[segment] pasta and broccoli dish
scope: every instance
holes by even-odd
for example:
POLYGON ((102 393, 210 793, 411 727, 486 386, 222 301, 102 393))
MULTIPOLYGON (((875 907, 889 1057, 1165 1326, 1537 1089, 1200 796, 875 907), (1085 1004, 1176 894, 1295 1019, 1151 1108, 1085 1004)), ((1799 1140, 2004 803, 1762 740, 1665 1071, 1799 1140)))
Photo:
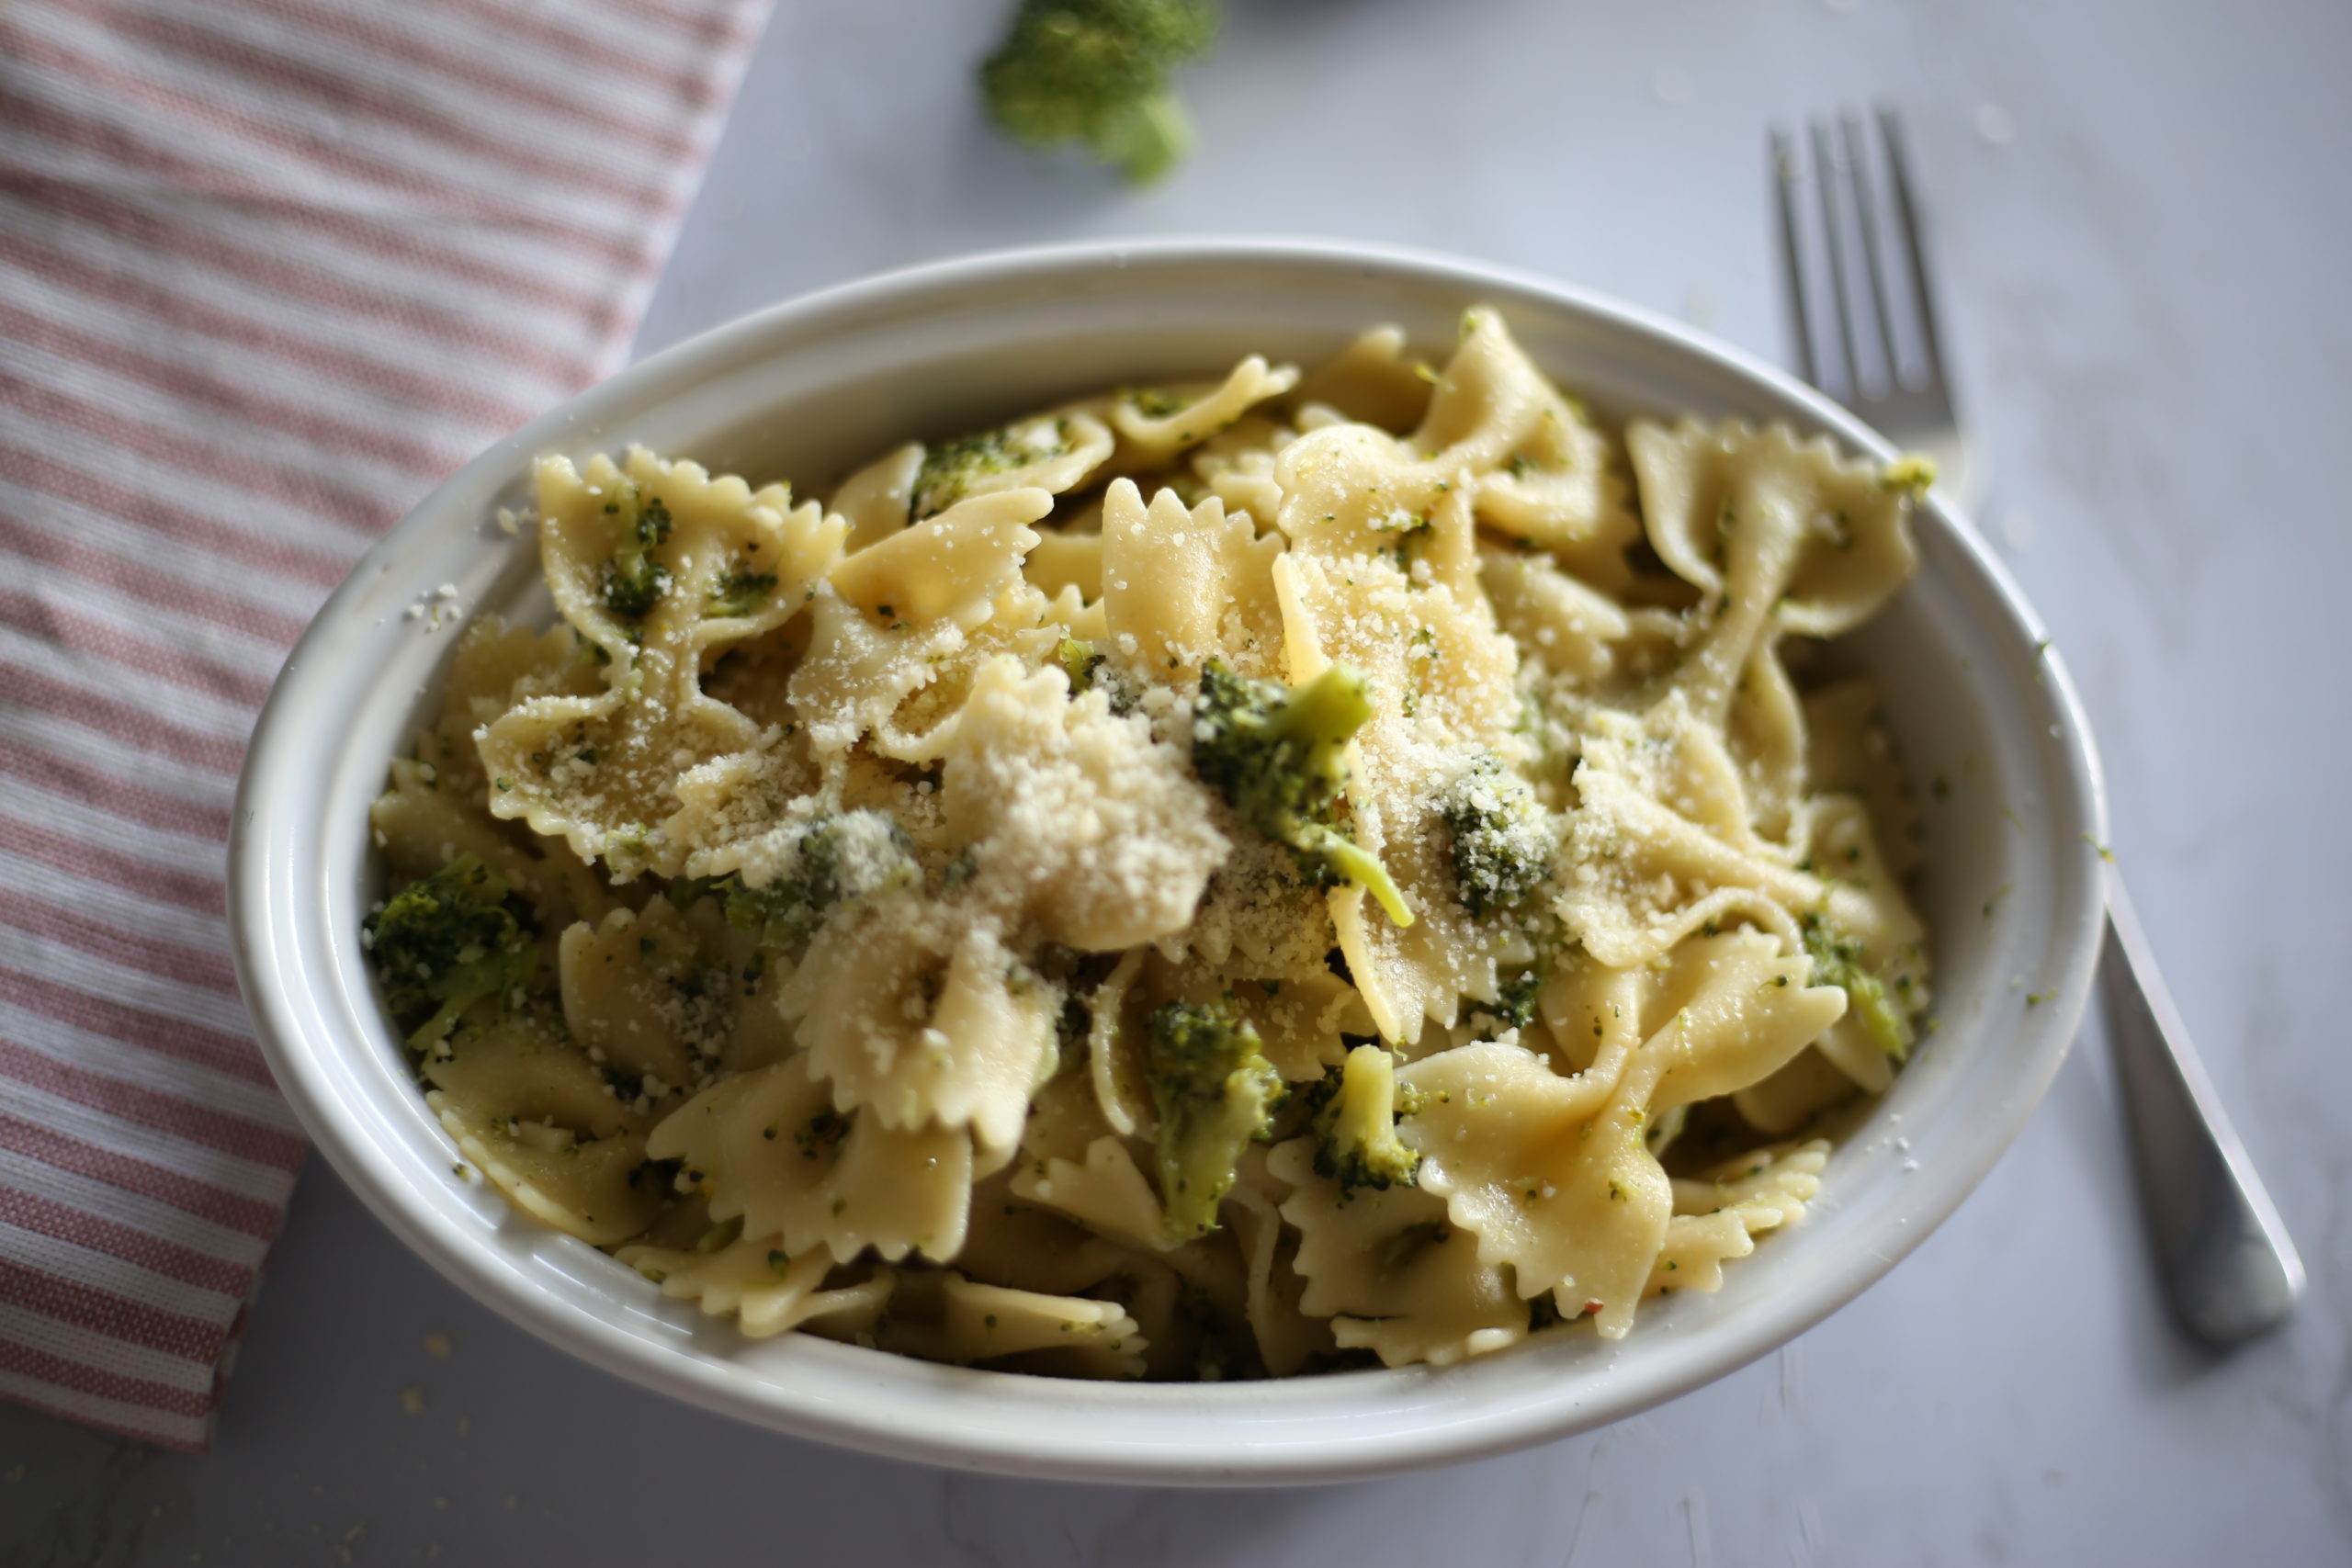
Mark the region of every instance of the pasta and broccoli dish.
POLYGON ((1928 1005, 1924 932, 1902 892, 1917 830, 1863 680, 1819 654, 1896 592, 1915 566, 1905 514, 1928 475, 1734 422, 1607 424, 1550 382, 1483 308, 1435 367, 1377 328, 1307 375, 1252 355, 1219 381, 1115 389, 943 443, 904 445, 811 499, 647 452, 538 461, 536 528, 554 626, 477 619, 458 640, 441 707, 372 810, 387 888, 362 933, 424 1093, 472 1179, 754 1337, 797 1329, 935 1360, 1057 1375, 1192 1381, 1462 1359, 1546 1332, 1627 1333, 1646 1298, 1704 1290, 1817 1192, 1838 1107, 1888 1086, 1928 1005))

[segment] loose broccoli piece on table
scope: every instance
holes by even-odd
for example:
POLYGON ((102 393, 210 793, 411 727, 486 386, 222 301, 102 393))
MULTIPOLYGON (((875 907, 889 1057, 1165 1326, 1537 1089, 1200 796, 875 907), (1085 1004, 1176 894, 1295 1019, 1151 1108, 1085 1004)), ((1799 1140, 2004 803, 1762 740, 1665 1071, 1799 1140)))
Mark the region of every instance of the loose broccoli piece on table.
POLYGON ((1415 918, 1379 859, 1361 848, 1334 825, 1333 808, 1348 778, 1342 748, 1374 712, 1369 690, 1363 677, 1345 665, 1332 664, 1315 679, 1295 689, 1243 677, 1214 659, 1204 668, 1193 728, 1194 766, 1202 781, 1219 792, 1251 827, 1292 849, 1303 873, 1319 886, 1354 881, 1367 889, 1396 925, 1410 926, 1415 918))
POLYGON ((910 493, 910 522, 919 522, 947 509, 971 493, 978 481, 1057 457, 1070 449, 1066 422, 1058 419, 1034 419, 1000 428, 973 433, 926 448, 910 493))
POLYGON ((814 818, 800 827, 793 840, 785 869, 763 886, 748 886, 738 872, 714 878, 678 878, 668 886, 672 902, 684 908, 707 895, 723 898, 726 919, 737 930, 758 932, 763 946, 791 947, 811 936, 835 904, 917 883, 922 872, 907 835, 888 815, 876 810, 856 810, 814 818))
POLYGON ((1191 126, 1168 81, 1173 67, 1207 52, 1215 41, 1220 9, 1214 0, 1022 0, 1005 39, 981 68, 983 91, 991 118, 1014 138, 1035 148, 1075 142, 1137 185, 1165 175, 1190 148, 1191 126))
POLYGON ((1237 1163, 1250 1142, 1268 1136, 1273 1115, 1287 1095, 1281 1076, 1263 1056, 1261 1037, 1227 999, 1202 1006, 1173 1002, 1156 1010, 1148 1022, 1146 1067, 1158 1117, 1156 1168, 1169 1235, 1179 1240, 1197 1238, 1216 1228, 1219 1203, 1235 1180, 1237 1163))
POLYGON ((1453 863, 1463 905, 1477 919, 1522 900, 1547 874, 1555 849, 1553 833, 1532 789, 1488 754, 1462 773, 1441 794, 1440 811, 1453 836, 1453 863))
POLYGON ((1383 1045, 1369 1043, 1353 1047, 1342 1065, 1317 1086, 1310 1126, 1315 1142, 1315 1170, 1340 1184, 1343 1201, 1359 1190, 1416 1185, 1420 1156, 1397 1139, 1395 1118, 1419 1111, 1422 1098, 1415 1089, 1396 1083, 1394 1055, 1383 1045))
POLYGON ((615 556, 603 569, 602 596, 607 609, 618 618, 642 620, 671 585, 671 573, 650 552, 669 538, 673 521, 665 503, 659 497, 646 496, 634 481, 623 481, 605 502, 604 512, 618 520, 622 536, 615 556))
POLYGON ((1848 1002, 1868 1038, 1898 1062, 1905 1059, 1914 1033, 1908 1018, 1879 976, 1866 966, 1862 943, 1840 931, 1819 914, 1806 914, 1800 924, 1804 949, 1813 961, 1813 983, 1838 987, 1847 991, 1848 1002))
POLYGON ((421 1051, 446 1037, 467 1010, 479 1002, 526 985, 536 974, 538 955, 527 905, 512 897, 505 879, 469 852, 456 858, 436 874, 411 883, 368 919, 363 931, 395 1020, 408 1031, 408 1046, 421 1051))

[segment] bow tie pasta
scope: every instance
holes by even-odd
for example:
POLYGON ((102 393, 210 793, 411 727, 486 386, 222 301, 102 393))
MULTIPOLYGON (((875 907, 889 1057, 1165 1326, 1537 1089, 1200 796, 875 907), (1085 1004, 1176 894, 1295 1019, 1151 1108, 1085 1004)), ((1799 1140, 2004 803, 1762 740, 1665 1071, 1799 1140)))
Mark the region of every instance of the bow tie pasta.
POLYGON ((816 500, 639 451, 539 464, 537 537, 556 627, 475 624, 458 641, 440 711, 373 810, 390 891, 363 931, 426 1095, 470 1175, 750 1337, 798 1329, 920 1357, 1060 1376, 1203 1380, 1463 1359, 1547 1332, 1622 1336, 1657 1295, 1721 1287, 1724 1265, 1804 1214, 1857 1099, 1887 1088, 1928 1006, 1925 933, 1902 892, 1916 825, 1862 678, 1805 682, 1806 649, 1868 619, 1915 568, 1905 515, 1922 477, 1736 422, 1607 424, 1536 369, 1492 310, 1473 310, 1442 367, 1376 328, 1308 376, 1252 355, 1222 378, 1124 389, 865 462, 816 500))

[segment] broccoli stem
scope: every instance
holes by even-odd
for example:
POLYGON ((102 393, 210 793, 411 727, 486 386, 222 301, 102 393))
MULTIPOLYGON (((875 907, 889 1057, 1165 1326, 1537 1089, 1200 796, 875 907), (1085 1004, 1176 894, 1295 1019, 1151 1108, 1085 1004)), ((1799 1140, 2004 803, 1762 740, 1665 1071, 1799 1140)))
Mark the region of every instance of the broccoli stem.
POLYGON ((1913 1036, 1908 1018, 1878 975, 1866 966, 1862 943, 1831 926, 1823 915, 1806 914, 1800 924, 1804 949, 1812 961, 1815 984, 1838 987, 1845 990, 1849 1006, 1867 1038, 1898 1063, 1905 1059, 1913 1036))
POLYGON ((1173 93, 1162 91, 1128 106, 1106 119, 1098 137, 1098 153, 1133 185, 1148 185, 1161 178, 1190 152, 1193 137, 1189 117, 1173 93))
POLYGON ((1346 880, 1361 886, 1372 896, 1393 923, 1401 928, 1414 925, 1416 918, 1393 878, 1378 858, 1332 829, 1314 825, 1303 832, 1304 847, 1328 863, 1346 880))
POLYGON ((1294 741, 1304 746, 1331 746, 1334 761, 1325 772, 1337 774, 1336 748, 1343 744, 1373 716, 1374 707, 1367 682, 1348 665, 1334 662, 1308 682, 1291 690, 1284 704, 1269 717, 1266 728, 1269 739, 1276 742, 1294 741))
POLYGON ((1318 1100, 1309 1121, 1316 1143, 1315 1169, 1340 1185, 1343 1203, 1361 1189, 1383 1190, 1416 1186, 1421 1156, 1397 1138, 1396 1117, 1419 1111, 1423 1099, 1418 1091, 1396 1082, 1396 1056, 1382 1044, 1369 1043, 1353 1047, 1341 1065, 1317 1090, 1318 1100))
POLYGON ((1277 1072, 1264 1057, 1258 1032, 1227 998, 1204 1005, 1169 1003, 1151 1014, 1146 1036, 1146 1067, 1158 1120, 1154 1158, 1168 1237, 1174 1241, 1194 1240, 1217 1227, 1218 1206, 1236 1179, 1237 1163, 1250 1143, 1265 1138, 1287 1090, 1277 1072))
POLYGON ((1295 689, 1242 677, 1214 658, 1204 665, 1194 717, 1193 761, 1201 779, 1222 795, 1252 828, 1291 849, 1305 874, 1318 886, 1350 880, 1368 889, 1397 926, 1411 926, 1415 917, 1378 858, 1354 843, 1332 818, 1348 776, 1343 748, 1375 711, 1369 685, 1359 672, 1337 661, 1295 689))

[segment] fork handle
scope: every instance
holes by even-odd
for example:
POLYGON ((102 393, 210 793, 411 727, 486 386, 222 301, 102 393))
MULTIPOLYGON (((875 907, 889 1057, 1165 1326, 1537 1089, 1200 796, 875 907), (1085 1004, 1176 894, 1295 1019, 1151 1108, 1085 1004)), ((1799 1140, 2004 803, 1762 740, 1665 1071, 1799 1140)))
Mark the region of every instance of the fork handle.
POLYGON ((2099 972, 2114 1057, 2119 1068, 2148 1232, 2166 1295, 2185 1327, 2212 1344, 2229 1347, 2277 1327, 2291 1311, 2304 1287, 2305 1272, 2285 1226, 2231 1125, 2164 986, 2120 876, 2109 873, 2108 923, 2099 972))

